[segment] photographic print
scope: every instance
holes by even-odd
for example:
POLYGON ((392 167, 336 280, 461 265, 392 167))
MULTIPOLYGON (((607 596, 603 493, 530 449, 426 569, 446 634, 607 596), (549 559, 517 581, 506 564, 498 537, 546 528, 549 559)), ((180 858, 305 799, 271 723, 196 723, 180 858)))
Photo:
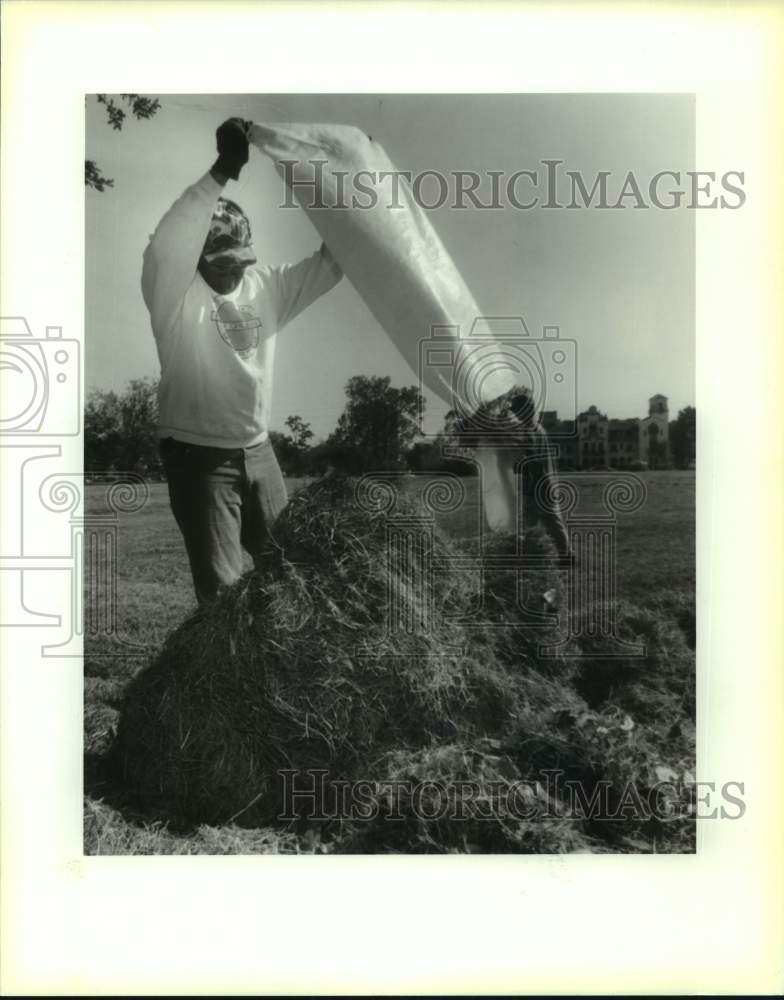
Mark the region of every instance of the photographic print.
POLYGON ((11 995, 252 995, 781 994, 782 670, 782 460, 772 432, 781 423, 782 15, 776 3, 301 3, 3 0, 0 308, 1 990, 11 995))
MULTIPOLYGON (((729 213, 745 202, 743 174, 696 171, 694 96, 686 94, 93 95, 86 98, 85 696, 85 853, 692 853, 699 804, 695 779, 695 213, 707 204, 729 213)), ((709 808, 742 809, 737 789, 723 788, 709 808)))

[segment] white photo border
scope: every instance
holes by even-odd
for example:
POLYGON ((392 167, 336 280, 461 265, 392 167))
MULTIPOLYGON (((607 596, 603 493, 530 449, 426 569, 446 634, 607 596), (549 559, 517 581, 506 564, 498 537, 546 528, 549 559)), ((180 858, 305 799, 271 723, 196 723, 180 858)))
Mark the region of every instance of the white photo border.
MULTIPOLYGON (((700 822, 697 856, 428 857, 82 857, 81 664, 78 657, 43 656, 39 625, 2 629, 2 775, 3 989, 5 993, 102 994, 232 993, 775 992, 781 987, 782 704, 780 616, 782 601, 782 461, 776 438, 783 414, 776 374, 782 372, 782 142, 780 134, 784 18, 777 4, 606 4, 188 3, 8 2, 3 8, 2 109, 2 313, 25 319, 40 356, 50 359, 58 327, 69 344, 66 421, 81 409, 78 388, 84 355, 84 99, 94 92, 184 93, 369 92, 677 92, 697 95, 697 168, 745 171, 747 199, 742 211, 699 213, 697 221, 698 603, 698 780, 744 781, 746 813, 740 822, 700 822)), ((22 450, 3 448, 3 557, 43 559, 22 593, 22 571, 4 562, 2 601, 21 616, 68 607, 66 580, 47 563, 69 555, 71 521, 22 498, 22 450)), ((20 441, 19 449, 50 449, 51 470, 73 478, 82 472, 82 437, 57 425, 20 441)))

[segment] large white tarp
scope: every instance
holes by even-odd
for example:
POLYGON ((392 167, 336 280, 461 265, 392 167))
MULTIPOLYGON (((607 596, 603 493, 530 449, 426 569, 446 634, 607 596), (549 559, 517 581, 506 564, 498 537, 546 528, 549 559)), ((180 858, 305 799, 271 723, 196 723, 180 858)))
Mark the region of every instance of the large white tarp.
POLYGON ((298 124, 253 124, 249 134, 250 141, 274 162, 334 256, 370 310, 422 383, 463 414, 508 392, 516 384, 515 373, 507 364, 503 347, 486 335, 475 338, 480 309, 425 213, 413 197, 408 183, 396 170, 382 146, 355 127, 342 125, 298 124))

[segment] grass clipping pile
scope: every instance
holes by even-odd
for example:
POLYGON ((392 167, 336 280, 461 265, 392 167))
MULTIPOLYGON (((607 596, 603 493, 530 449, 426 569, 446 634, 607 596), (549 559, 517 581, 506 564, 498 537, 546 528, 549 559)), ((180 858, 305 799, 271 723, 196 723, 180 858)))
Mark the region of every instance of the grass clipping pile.
MULTIPOLYGON (((435 572, 432 577, 433 629, 387 630, 390 591, 401 621, 420 621, 428 591, 389 555, 386 515, 359 509, 352 481, 333 476, 296 493, 275 528, 281 553, 269 571, 251 573, 172 633, 158 657, 129 686, 120 719, 117 747, 125 786, 158 813, 203 823, 257 826, 280 823, 280 816, 332 817, 315 826, 341 850, 478 850, 552 852, 600 848, 607 837, 590 822, 565 821, 559 804, 544 817, 534 801, 519 809, 498 800, 504 788, 554 766, 587 785, 588 796, 610 771, 614 797, 631 766, 622 708, 610 706, 607 719, 581 696, 579 659, 537 657, 538 644, 548 641, 548 630, 509 625, 518 615, 516 573, 485 574, 486 613, 498 615, 497 628, 469 629, 458 623, 476 607, 478 583, 476 572, 435 572), (446 798, 431 823, 432 801, 412 801, 412 786, 436 778, 444 783, 446 798), (341 781, 365 790, 360 802, 339 792, 341 781), (405 790, 393 803, 385 791, 388 781, 405 790), (290 791, 313 788, 313 795, 292 798, 290 791)), ((525 604, 541 607, 541 595, 559 582, 556 569, 523 573, 525 604)), ((434 566, 465 550, 436 530, 431 555, 434 566)), ((676 644, 678 656, 667 655, 661 682, 690 673, 683 666, 691 651, 676 644)), ((687 735, 666 741, 669 753, 688 761, 687 735)), ((415 502, 400 495, 395 514, 422 514, 415 502)), ((553 550, 536 530, 526 540, 539 554, 553 550)), ((653 716, 672 694, 656 689, 649 703, 653 716)), ((514 538, 493 539, 494 552, 514 552, 514 538)), ((657 759, 657 748, 638 746, 640 762, 657 759)), ((552 789, 541 792, 541 806, 555 803, 552 789)), ((626 823, 622 835, 634 838, 639 831, 626 823)), ((610 824, 608 837, 618 838, 618 824, 610 824)), ((614 674, 601 691, 611 693, 614 674)))

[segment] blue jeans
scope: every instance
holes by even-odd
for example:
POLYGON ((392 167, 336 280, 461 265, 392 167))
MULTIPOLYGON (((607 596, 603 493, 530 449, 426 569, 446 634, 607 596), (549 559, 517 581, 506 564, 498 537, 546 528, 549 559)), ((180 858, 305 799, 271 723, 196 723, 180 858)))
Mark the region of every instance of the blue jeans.
POLYGON ((202 604, 212 599, 221 589, 234 583, 243 573, 243 548, 251 555, 257 568, 265 564, 277 547, 272 532, 274 522, 287 503, 286 487, 271 444, 268 440, 249 448, 228 450, 184 443, 170 437, 160 441, 160 451, 167 479, 171 508, 184 539, 198 602, 202 604))

